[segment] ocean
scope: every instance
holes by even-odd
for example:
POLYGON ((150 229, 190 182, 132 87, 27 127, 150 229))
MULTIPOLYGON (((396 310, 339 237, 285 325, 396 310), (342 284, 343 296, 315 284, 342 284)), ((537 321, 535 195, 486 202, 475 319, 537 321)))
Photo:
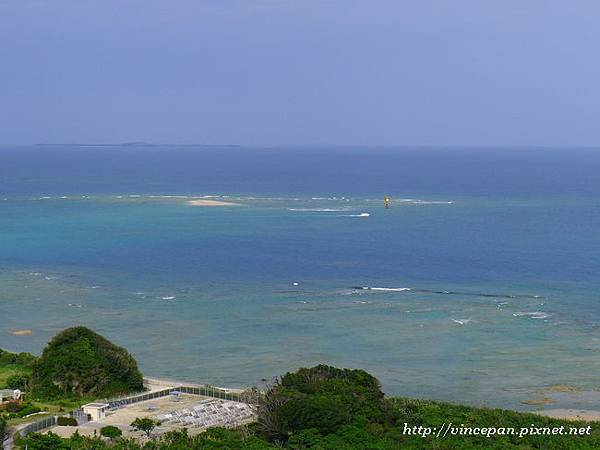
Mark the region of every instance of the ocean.
POLYGON ((287 371, 320 363, 365 369, 379 378, 386 393, 524 410, 544 408, 600 408, 600 149, 570 148, 309 148, 277 146, 262 148, 157 145, 65 146, 5 146, 0 148, 0 348, 38 353, 52 336, 65 327, 84 324, 132 351, 146 375, 233 387, 257 385, 287 371), (234 202, 241 206, 205 207, 187 205, 190 197, 234 202), (393 199, 389 210, 382 205, 385 194, 393 199), (22 329, 33 330, 31 335, 10 334, 22 329))

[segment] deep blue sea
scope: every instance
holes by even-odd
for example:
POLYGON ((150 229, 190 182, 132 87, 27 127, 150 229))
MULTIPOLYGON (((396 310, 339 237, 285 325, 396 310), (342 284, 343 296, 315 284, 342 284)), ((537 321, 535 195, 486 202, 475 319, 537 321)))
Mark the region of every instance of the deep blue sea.
POLYGON ((550 402, 542 407, 600 408, 600 149, 496 148, 354 148, 143 146, 37 146, 0 148, 0 348, 39 353, 48 339, 64 327, 85 324, 130 350, 148 375, 235 387, 248 386, 300 367, 321 363, 364 368, 378 377, 387 393, 517 409, 534 409, 529 400, 550 402), (236 206, 189 206, 188 200, 199 197, 240 204, 236 206), (393 198, 390 209, 382 207, 385 194, 393 198), (32 335, 12 335, 15 330, 32 330, 32 335))

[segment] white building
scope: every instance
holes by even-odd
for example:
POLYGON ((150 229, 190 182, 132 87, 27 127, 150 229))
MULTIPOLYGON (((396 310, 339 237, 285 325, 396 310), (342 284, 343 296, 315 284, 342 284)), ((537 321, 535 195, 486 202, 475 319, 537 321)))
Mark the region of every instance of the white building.
POLYGON ((106 411, 110 404, 102 403, 89 403, 82 406, 83 412, 90 416, 90 421, 100 421, 106 417, 106 411))
POLYGON ((20 400, 22 396, 22 392, 20 390, 16 389, 17 390, 9 389, 2 389, 4 390, 0 390, 0 403, 3 403, 15 400, 20 400))

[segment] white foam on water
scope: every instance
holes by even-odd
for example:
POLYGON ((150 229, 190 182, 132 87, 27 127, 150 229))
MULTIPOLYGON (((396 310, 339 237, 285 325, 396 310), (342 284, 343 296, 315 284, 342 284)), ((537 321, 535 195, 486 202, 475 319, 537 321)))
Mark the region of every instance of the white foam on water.
POLYGON ((534 319, 544 319, 550 317, 551 315, 547 313, 539 311, 534 311, 536 312, 517 312, 513 313, 514 318, 515 317, 528 317, 534 319))
POLYGON ((399 292, 410 291, 411 289, 412 288, 404 287, 395 288, 381 287, 364 287, 361 289, 366 290, 376 291, 389 292, 399 292))
POLYGON ((188 198, 188 196, 184 195, 150 195, 149 198, 188 198))
POLYGON ((353 214, 339 215, 335 215, 333 216, 342 217, 354 217, 365 218, 370 217, 370 213, 363 212, 359 214, 353 214))
MULTIPOLYGON (((425 205, 447 205, 456 203, 452 200, 450 201, 440 200, 426 200, 411 198, 392 198, 391 200, 392 204, 402 204, 425 205)), ((365 201, 374 202, 380 202, 383 200, 379 198, 377 199, 368 199, 365 201)))
POLYGON ((336 293, 339 295, 353 295, 357 293, 356 290, 352 289, 349 289, 345 290, 341 290, 336 293))
POLYGON ((467 319, 457 319, 451 318, 451 321, 460 325, 464 325, 469 323, 473 321, 472 320, 471 318, 467 319))
POLYGON ((164 296, 160 298, 163 300, 172 300, 176 298, 175 296, 164 296))
POLYGON ((446 205, 453 204, 456 202, 452 201, 432 201, 418 200, 414 200, 410 202, 416 205, 446 205))
POLYGON ((346 208, 339 209, 331 208, 290 208, 286 209, 289 211, 308 212, 343 212, 349 210, 346 208))

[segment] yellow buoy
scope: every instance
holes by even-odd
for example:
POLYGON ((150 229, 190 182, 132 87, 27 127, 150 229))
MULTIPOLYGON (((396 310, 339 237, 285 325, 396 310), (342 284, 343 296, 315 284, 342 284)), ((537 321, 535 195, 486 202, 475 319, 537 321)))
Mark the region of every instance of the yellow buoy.
POLYGON ((384 199, 384 205, 387 210, 390 206, 391 202, 391 200, 389 196, 385 196, 384 199))

